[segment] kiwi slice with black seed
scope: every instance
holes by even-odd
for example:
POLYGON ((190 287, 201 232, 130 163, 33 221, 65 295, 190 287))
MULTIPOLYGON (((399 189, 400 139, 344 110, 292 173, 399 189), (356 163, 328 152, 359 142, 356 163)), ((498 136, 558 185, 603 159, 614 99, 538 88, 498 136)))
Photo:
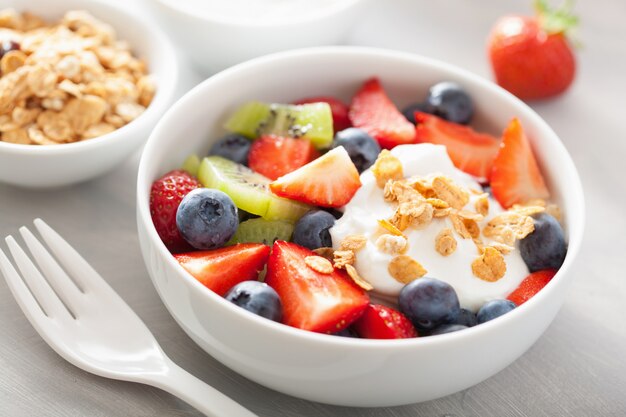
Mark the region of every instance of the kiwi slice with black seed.
POLYGON ((270 134, 295 138, 306 138, 317 148, 328 148, 331 144, 334 136, 332 114, 330 106, 326 103, 313 103, 298 105, 267 103, 253 101, 240 106, 226 123, 225 128, 230 131, 238 133, 253 139, 261 136, 270 134))
POLYGON ((218 156, 209 156, 202 160, 198 173, 198 178, 204 187, 218 189, 229 195, 238 208, 252 214, 260 216, 268 220, 282 220, 294 223, 305 213, 312 208, 308 205, 274 195, 269 188, 270 179, 240 164, 218 156))

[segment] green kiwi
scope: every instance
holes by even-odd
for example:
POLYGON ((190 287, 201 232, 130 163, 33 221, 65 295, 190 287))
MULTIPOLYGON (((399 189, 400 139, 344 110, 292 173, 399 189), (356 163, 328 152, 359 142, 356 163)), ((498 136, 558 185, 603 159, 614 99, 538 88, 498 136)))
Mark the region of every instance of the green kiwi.
POLYGON ((326 103, 312 103, 300 105, 296 105, 254 102, 248 102, 237 109, 224 126, 227 130, 241 134, 253 139, 265 134, 272 134, 297 138, 300 137, 308 139, 316 148, 328 148, 331 144, 334 136, 332 114, 330 106, 326 103))
POLYGON ((198 174, 198 178, 205 187, 217 189, 222 191, 231 197, 236 206, 240 209, 255 215, 261 216, 268 220, 282 220, 294 223, 305 213, 312 208, 308 205, 273 195, 268 186, 271 181, 266 177, 242 165, 218 156, 209 156, 202 160, 198 174))
POLYGON ((197 176, 200 165, 201 162, 199 157, 195 154, 192 154, 187 157, 183 163, 182 168, 182 169, 186 171, 190 174, 194 176, 197 176))
POLYGON ((262 218, 253 218, 240 223, 236 232, 227 244, 246 243, 261 243, 271 245, 277 240, 281 240, 290 241, 293 231, 294 225, 288 222, 281 220, 266 220, 262 218))

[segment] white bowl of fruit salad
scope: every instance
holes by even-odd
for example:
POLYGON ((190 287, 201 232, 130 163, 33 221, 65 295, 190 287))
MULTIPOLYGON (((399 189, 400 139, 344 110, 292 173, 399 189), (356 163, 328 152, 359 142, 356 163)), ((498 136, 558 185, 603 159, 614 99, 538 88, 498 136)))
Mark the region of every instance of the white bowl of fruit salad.
POLYGON ((153 283, 171 314, 196 343, 231 369, 269 388, 310 400, 346 406, 390 406, 429 400, 463 390, 497 373, 525 352, 535 342, 557 313, 572 275, 568 271, 581 243, 584 219, 582 189, 573 163, 557 136, 535 112, 504 90, 464 70, 411 54, 366 48, 334 47, 292 51, 250 61, 215 75, 191 91, 167 113, 151 135, 141 160, 138 182, 138 225, 141 248, 153 283))

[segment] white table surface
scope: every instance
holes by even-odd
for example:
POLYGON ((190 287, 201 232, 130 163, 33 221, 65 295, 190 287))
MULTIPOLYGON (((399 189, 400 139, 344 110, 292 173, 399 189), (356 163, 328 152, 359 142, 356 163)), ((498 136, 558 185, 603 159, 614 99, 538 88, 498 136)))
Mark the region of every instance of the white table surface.
MULTIPOLYGON (((578 35, 584 46, 578 51, 579 65, 577 82, 565 96, 531 105, 558 132, 580 171, 585 189, 588 215, 585 242, 571 273, 577 275, 563 307, 550 328, 526 354, 505 370, 473 388, 438 400, 401 407, 373 409, 344 408, 312 403, 277 393, 249 381, 221 365, 193 343, 170 317, 152 286, 141 257, 136 234, 134 193, 138 154, 112 173, 95 181, 68 188, 39 192, 0 185, 0 236, 16 233, 19 225, 30 224, 34 217, 43 217, 77 247, 150 327, 167 354, 184 368, 262 416, 499 416, 625 416, 626 412, 626 209, 626 132, 624 125, 626 109, 626 4, 623 0, 578 0, 577 9, 583 20, 578 35)), ((109 380, 88 374, 64 361, 46 345, 30 325, 11 296, 4 281, 0 280, 0 416, 199 416, 198 412, 183 402, 153 387, 109 380)), ((406 50, 444 60, 490 78, 484 43, 489 29, 497 17, 509 11, 529 12, 529 1, 501 0, 377 0, 352 34, 348 43, 406 50)), ((189 87, 200 79, 190 71, 185 79, 189 87)))

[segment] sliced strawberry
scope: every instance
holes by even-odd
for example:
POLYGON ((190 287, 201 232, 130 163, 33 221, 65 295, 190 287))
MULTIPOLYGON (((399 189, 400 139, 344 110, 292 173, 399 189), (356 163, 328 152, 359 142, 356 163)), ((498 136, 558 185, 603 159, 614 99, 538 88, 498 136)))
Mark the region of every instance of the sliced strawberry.
POLYGON ((507 299, 513 302, 518 306, 519 306, 530 299, 536 294, 553 278, 557 271, 553 269, 546 269, 529 274, 512 293, 510 293, 507 299))
POLYGON ((318 158, 296 170, 279 178, 270 184, 270 188, 276 195, 323 207, 339 207, 347 204, 354 195, 361 184, 357 169, 351 160, 345 148, 340 146, 330 151, 318 158))
POLYGON ((274 245, 268 264, 265 282, 277 291, 280 297, 283 307, 283 323, 295 327, 306 330, 323 333, 333 333, 346 328, 363 313, 369 302, 369 296, 349 278, 345 271, 336 269, 330 274, 322 274, 311 268, 305 263, 305 258, 309 256, 317 256, 312 251, 296 244, 278 240, 274 245))
POLYGON ((350 108, 349 116, 353 126, 363 129, 377 140, 382 148, 390 149, 397 145, 415 143, 415 132, 413 124, 406 119, 387 95, 377 78, 372 78, 365 82, 361 88, 353 98, 350 108))
POLYGON ((487 178, 491 171, 492 165, 499 148, 500 140, 491 135, 477 132, 470 127, 450 122, 433 115, 421 112, 415 112, 416 126, 416 142, 421 143, 430 143, 446 146, 448 154, 456 167, 476 177, 487 178))
POLYGON ((267 262, 271 248, 267 245, 252 243, 245 243, 207 251, 197 251, 173 255, 183 268, 209 289, 222 296, 231 288, 240 282, 250 280, 256 280, 259 273, 267 262))
POLYGON ((202 185, 188 173, 182 170, 177 170, 169 172, 152 183, 150 195, 150 213, 156 230, 163 242, 171 252, 179 252, 193 249, 183 238, 180 234, 176 225, 176 214, 178 207, 184 196, 194 189, 198 188, 202 185))
POLYGON ((490 178, 490 184, 494 196, 501 206, 508 208, 515 204, 522 204, 532 199, 547 199, 550 195, 528 140, 518 119, 514 118, 504 131, 502 143, 494 162, 490 178))
POLYGON ((382 305, 370 304, 366 309, 362 316, 354 323, 352 327, 361 337, 371 339, 391 339, 410 338, 419 336, 409 319, 400 312, 394 309, 382 305))
POLYGON ((308 139, 297 139, 272 135, 266 135, 259 138, 252 143, 248 156, 248 163, 250 168, 259 173, 273 180, 294 170, 306 164, 319 156, 319 153, 308 139))
POLYGON ((348 115, 349 109, 347 105, 338 99, 330 96, 320 96, 318 97, 308 97, 297 101, 293 104, 304 104, 322 102, 328 103, 330 105, 332 114, 334 131, 337 132, 352 126, 348 115))

